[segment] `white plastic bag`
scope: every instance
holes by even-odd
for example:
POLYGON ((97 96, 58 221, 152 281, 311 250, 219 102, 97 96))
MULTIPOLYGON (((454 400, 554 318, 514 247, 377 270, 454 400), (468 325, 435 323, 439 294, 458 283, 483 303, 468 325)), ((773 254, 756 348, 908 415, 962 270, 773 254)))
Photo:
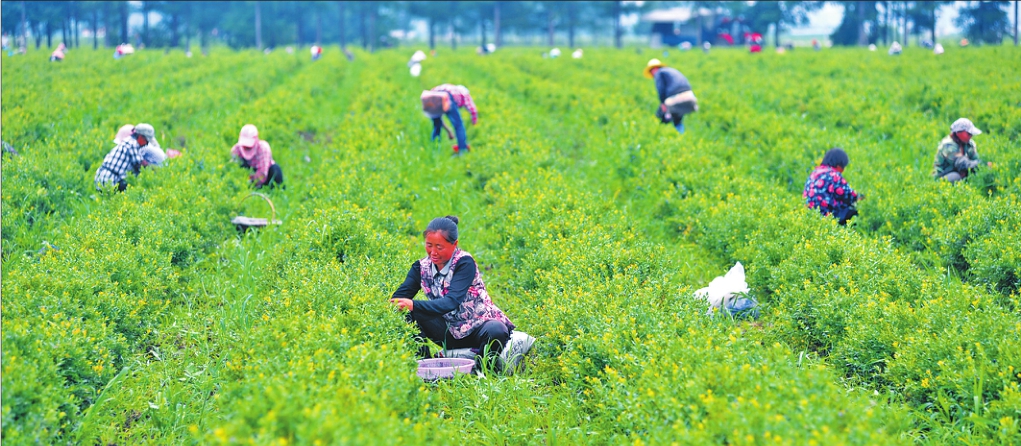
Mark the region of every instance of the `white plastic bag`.
MULTIPOLYGON (((500 355, 500 357, 504 364, 504 370, 509 375, 517 371, 523 358, 531 349, 536 339, 524 332, 515 329, 511 334, 508 346, 504 348, 500 355)), ((477 355, 471 349, 467 348, 457 349, 447 350, 443 353, 443 357, 450 358, 457 358, 472 359, 477 355)))
POLYGON ((695 291, 695 297, 706 299, 710 305, 706 313, 711 316, 718 310, 728 312, 733 318, 745 318, 758 319, 759 315, 758 304, 755 299, 746 295, 750 291, 745 278, 745 272, 742 264, 738 262, 724 276, 715 278, 707 287, 695 291))
POLYGON ((703 298, 707 300, 712 308, 720 308, 726 299, 733 298, 735 294, 747 293, 749 288, 745 280, 745 273, 743 265, 738 261, 724 276, 715 278, 708 286, 695 291, 695 296, 699 298, 703 298))

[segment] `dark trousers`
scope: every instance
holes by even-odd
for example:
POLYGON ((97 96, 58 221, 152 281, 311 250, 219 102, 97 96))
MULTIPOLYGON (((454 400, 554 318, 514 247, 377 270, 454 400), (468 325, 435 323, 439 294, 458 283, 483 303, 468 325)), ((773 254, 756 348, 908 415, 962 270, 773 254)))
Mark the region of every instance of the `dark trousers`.
POLYGON ((858 215, 858 211, 854 208, 847 208, 842 210, 838 211, 833 214, 838 220, 838 224, 843 226, 852 218, 857 215, 858 215))
POLYGON ((279 165, 274 163, 268 170, 266 181, 262 184, 272 187, 279 185, 282 185, 283 181, 284 181, 282 171, 279 165))
MULTIPOLYGON (((255 186, 259 189, 265 185, 272 187, 283 184, 283 177, 282 170, 277 163, 272 164, 268 170, 265 182, 255 186)), ((254 171, 254 168, 245 160, 241 158, 240 163, 241 167, 249 169, 254 171)))
POLYGON ((428 339, 439 345, 443 346, 447 349, 471 348, 476 350, 480 355, 486 352, 486 345, 490 355, 498 355, 509 342, 510 336, 510 331, 506 325, 498 321, 487 321, 478 327, 462 339, 455 339, 449 331, 446 320, 441 316, 426 315, 412 311, 406 317, 409 322, 416 322, 420 330, 419 339, 428 339))

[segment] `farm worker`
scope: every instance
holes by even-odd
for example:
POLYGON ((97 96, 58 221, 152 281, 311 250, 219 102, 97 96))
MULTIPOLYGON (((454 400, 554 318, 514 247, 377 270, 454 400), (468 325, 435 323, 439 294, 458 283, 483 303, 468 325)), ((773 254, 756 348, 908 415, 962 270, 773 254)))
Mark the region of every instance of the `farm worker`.
POLYGON ((660 103, 657 115, 661 116, 664 123, 672 122, 678 132, 683 134, 685 130, 683 123, 684 115, 698 111, 697 100, 686 77, 677 70, 666 66, 658 59, 650 59, 644 70, 644 76, 654 79, 660 103))
POLYGON ((466 130, 459 112, 459 107, 466 107, 470 112, 472 125, 477 125, 478 112, 468 89, 462 85, 443 84, 430 90, 423 91, 421 97, 424 113, 433 120, 434 127, 431 139, 434 140, 439 137, 441 127, 447 132, 448 138, 452 138, 451 132, 442 121, 442 115, 446 115, 450 121, 456 135, 458 144, 453 147, 454 153, 459 155, 464 151, 469 151, 470 147, 467 142, 466 130))
POLYGON ((420 330, 420 338, 426 338, 448 349, 471 348, 497 356, 509 342, 511 332, 516 327, 493 302, 488 294, 479 269, 472 255, 458 248, 458 218, 452 215, 433 219, 423 233, 426 257, 413 263, 404 281, 391 297, 390 302, 407 313, 407 320, 416 322, 420 330), (424 292, 426 299, 412 300, 420 290, 424 292))
MULTIPOLYGON (((115 144, 119 144, 125 141, 132 139, 132 134, 134 130, 135 126, 131 124, 124 124, 118 131, 113 141, 115 144)), ((180 151, 173 149, 167 149, 165 154, 167 158, 175 158, 181 155, 180 151)), ((159 162, 155 162, 156 158, 152 158, 152 164, 159 164, 159 162)), ((149 163, 149 160, 145 161, 149 163)), ((158 154, 156 154, 157 158, 158 154)))
POLYGON ((412 56, 407 64, 409 68, 410 73, 413 77, 417 77, 421 74, 422 68, 421 62, 425 60, 426 56, 424 52, 418 49, 412 56))
POLYGON ((247 168, 253 171, 249 178, 256 188, 260 188, 267 184, 271 187, 283 184, 283 177, 281 168, 273 160, 270 146, 267 141, 260 140, 256 126, 249 124, 242 126, 237 144, 232 147, 231 152, 232 161, 238 162, 243 168, 247 168))
POLYGON ((313 45, 310 49, 311 55, 311 59, 312 61, 316 61, 320 58, 322 53, 322 49, 321 47, 317 45, 313 45))
POLYGON ((65 56, 64 52, 66 48, 65 43, 60 43, 56 49, 51 55, 49 60, 52 62, 59 62, 64 60, 65 56))
POLYGON ((134 48, 129 44, 121 44, 116 47, 114 55, 114 59, 119 59, 127 55, 134 53, 134 48))
MULTIPOLYGON (((951 182, 955 182, 967 177, 981 162, 972 137, 982 133, 971 121, 965 118, 960 118, 952 123, 950 134, 941 140, 935 156, 933 177, 937 179, 943 178, 951 182)), ((986 164, 992 167, 992 162, 986 164)))
POLYGON ((134 127, 128 139, 121 142, 106 155, 102 164, 96 173, 94 180, 97 190, 101 190, 103 186, 117 184, 118 191, 126 190, 127 184, 126 177, 129 170, 137 175, 142 167, 150 165, 159 165, 166 157, 155 137, 154 128, 149 124, 141 123, 134 127))
POLYGON ((849 162, 848 156, 842 148, 833 148, 825 154, 821 164, 813 170, 805 184, 803 195, 808 208, 817 210, 823 215, 832 215, 837 218, 840 225, 845 225, 848 220, 858 214, 855 205, 859 198, 858 194, 847 183, 842 174, 849 162))

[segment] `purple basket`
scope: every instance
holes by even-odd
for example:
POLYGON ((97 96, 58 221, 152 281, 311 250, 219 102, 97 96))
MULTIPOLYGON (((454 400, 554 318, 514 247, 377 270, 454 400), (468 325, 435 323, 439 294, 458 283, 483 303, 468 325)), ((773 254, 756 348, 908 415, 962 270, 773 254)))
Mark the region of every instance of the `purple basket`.
POLYGON ((443 378, 452 378, 457 373, 470 374, 474 365, 474 361, 470 359, 452 358, 433 358, 418 360, 418 365, 417 375, 424 380, 431 380, 443 378))

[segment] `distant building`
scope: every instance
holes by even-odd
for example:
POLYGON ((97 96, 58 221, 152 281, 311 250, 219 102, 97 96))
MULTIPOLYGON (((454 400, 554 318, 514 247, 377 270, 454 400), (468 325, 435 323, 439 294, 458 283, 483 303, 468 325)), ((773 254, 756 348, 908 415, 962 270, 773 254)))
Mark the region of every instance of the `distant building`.
POLYGON ((650 47, 657 48, 665 46, 674 47, 686 42, 694 46, 709 41, 712 45, 743 44, 745 35, 748 30, 743 17, 734 18, 727 15, 724 9, 716 9, 702 8, 698 10, 698 14, 690 7, 676 7, 672 8, 651 11, 642 15, 640 20, 651 23, 650 47), (702 30, 699 26, 701 17, 702 30))

